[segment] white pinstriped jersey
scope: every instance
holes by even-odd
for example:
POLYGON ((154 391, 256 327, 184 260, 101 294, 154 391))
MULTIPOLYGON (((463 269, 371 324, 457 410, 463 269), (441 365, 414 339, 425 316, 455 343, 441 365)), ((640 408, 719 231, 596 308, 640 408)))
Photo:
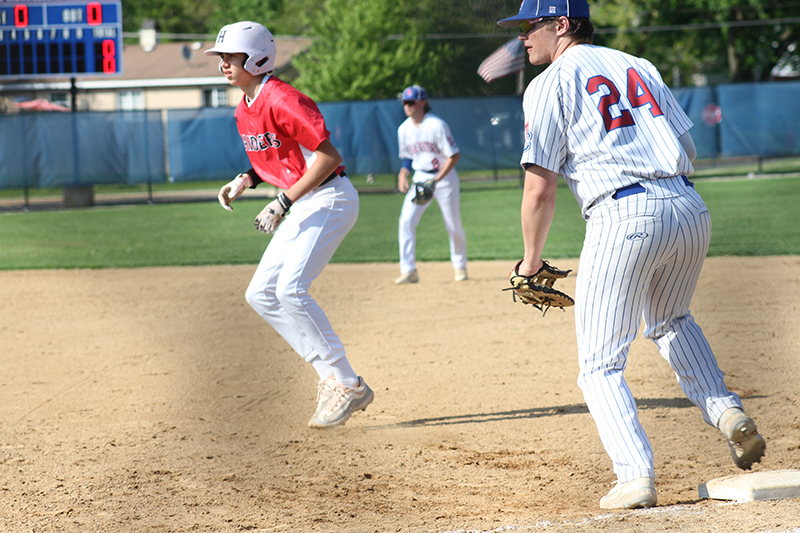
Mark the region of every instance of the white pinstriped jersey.
MULTIPOLYGON (((447 159, 458 153, 459 149, 451 133, 448 125, 439 117, 428 112, 419 126, 415 126, 411 118, 407 118, 398 128, 399 155, 400 159, 412 159, 412 169, 419 172, 436 173, 441 168, 447 159)), ((428 175, 422 179, 428 179, 428 175)))
POLYGON ((563 175, 581 207, 584 218, 589 207, 618 189, 641 181, 690 174, 694 171, 691 162, 677 139, 693 125, 664 83, 656 68, 649 61, 612 49, 584 44, 570 47, 529 84, 524 96, 525 142, 521 164, 532 163, 563 175))

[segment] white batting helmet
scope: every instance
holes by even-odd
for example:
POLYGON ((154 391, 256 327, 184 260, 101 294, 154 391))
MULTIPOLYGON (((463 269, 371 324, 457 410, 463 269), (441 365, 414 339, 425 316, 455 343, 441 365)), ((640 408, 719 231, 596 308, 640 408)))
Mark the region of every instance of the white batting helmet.
POLYGON ((221 53, 243 53, 247 56, 243 64, 243 69, 253 75, 260 75, 274 70, 275 65, 276 47, 272 33, 263 25, 255 22, 245 21, 226 25, 220 29, 214 47, 205 51, 206 56, 221 53))

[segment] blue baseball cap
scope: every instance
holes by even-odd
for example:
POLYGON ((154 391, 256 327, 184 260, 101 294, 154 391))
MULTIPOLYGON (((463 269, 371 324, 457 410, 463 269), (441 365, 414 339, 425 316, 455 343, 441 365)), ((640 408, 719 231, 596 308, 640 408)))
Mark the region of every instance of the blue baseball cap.
POLYGON ((413 85, 404 89, 401 95, 401 101, 410 101, 427 100, 427 94, 424 88, 418 85, 413 85))
POLYGON ((522 0, 518 15, 503 19, 496 23, 502 27, 515 27, 523 20, 531 20, 546 17, 555 17, 564 16, 568 18, 590 18, 588 0, 522 0))

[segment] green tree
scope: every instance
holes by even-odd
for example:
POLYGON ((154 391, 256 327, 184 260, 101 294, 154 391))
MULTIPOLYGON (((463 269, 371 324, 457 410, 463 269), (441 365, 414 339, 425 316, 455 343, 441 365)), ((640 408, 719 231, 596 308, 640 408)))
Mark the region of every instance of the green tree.
POLYGON ((302 35, 306 29, 301 13, 310 14, 320 11, 317 6, 318 2, 313 2, 309 0, 294 0, 288 3, 284 0, 217 0, 215 4, 216 9, 210 21, 214 33, 224 25, 243 20, 250 20, 262 23, 275 35, 302 35))
POLYGON ((373 0, 324 0, 321 13, 304 17, 313 43, 308 51, 293 61, 300 75, 293 83, 311 97, 321 101, 342 100, 358 100, 392 98, 407 84, 414 82, 431 85, 433 74, 438 70, 441 58, 432 53, 418 37, 419 33, 413 19, 413 7, 411 2, 377 2, 373 0))
POLYGON ((304 15, 307 32, 315 40, 309 51, 293 61, 300 75, 293 83, 318 100, 386 99, 394 97, 404 86, 414 83, 422 84, 431 96, 466 96, 486 94, 513 94, 517 85, 513 77, 487 85, 477 74, 478 65, 494 50, 517 34, 496 27, 496 19, 509 10, 497 6, 507 3, 500 0, 398 0, 392 3, 381 0, 325 0, 319 11, 304 15), (496 33, 497 37, 485 38, 486 33, 496 33))
POLYGON ((593 22, 598 31, 596 43, 603 44, 650 59, 662 72, 684 80, 691 79, 692 74, 705 74, 715 81, 762 81, 768 79, 771 71, 780 58, 799 38, 797 25, 784 23, 766 24, 761 21, 782 19, 800 16, 800 2, 782 3, 760 0, 695 0, 681 3, 676 0, 646 0, 634 2, 629 0, 602 0, 591 4, 593 22), (667 31, 656 30, 672 26, 682 26, 686 28, 667 31), (636 28, 652 28, 657 31, 636 32, 636 28))
POLYGON ((123 2, 123 29, 127 32, 135 32, 139 30, 143 20, 151 19, 155 21, 157 30, 162 33, 209 33, 208 23, 216 9, 215 5, 213 0, 143 0, 139 2, 123 2))

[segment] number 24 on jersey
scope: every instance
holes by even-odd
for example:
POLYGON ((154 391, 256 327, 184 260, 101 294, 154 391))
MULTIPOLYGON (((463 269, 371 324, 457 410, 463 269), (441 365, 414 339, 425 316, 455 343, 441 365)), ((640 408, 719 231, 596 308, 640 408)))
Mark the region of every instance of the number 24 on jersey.
MULTIPOLYGON (((599 92, 601 87, 605 87, 609 92, 600 98, 598 109, 602 116, 607 132, 620 127, 635 125, 631 112, 620 104, 621 94, 613 82, 604 76, 598 75, 590 78, 586 86, 588 93, 593 95, 599 92), (619 106, 618 116, 612 116, 611 110, 613 106, 619 106)), ((627 73, 627 99, 633 108, 647 106, 653 118, 664 115, 650 90, 644 81, 634 68, 628 68, 627 73)))

